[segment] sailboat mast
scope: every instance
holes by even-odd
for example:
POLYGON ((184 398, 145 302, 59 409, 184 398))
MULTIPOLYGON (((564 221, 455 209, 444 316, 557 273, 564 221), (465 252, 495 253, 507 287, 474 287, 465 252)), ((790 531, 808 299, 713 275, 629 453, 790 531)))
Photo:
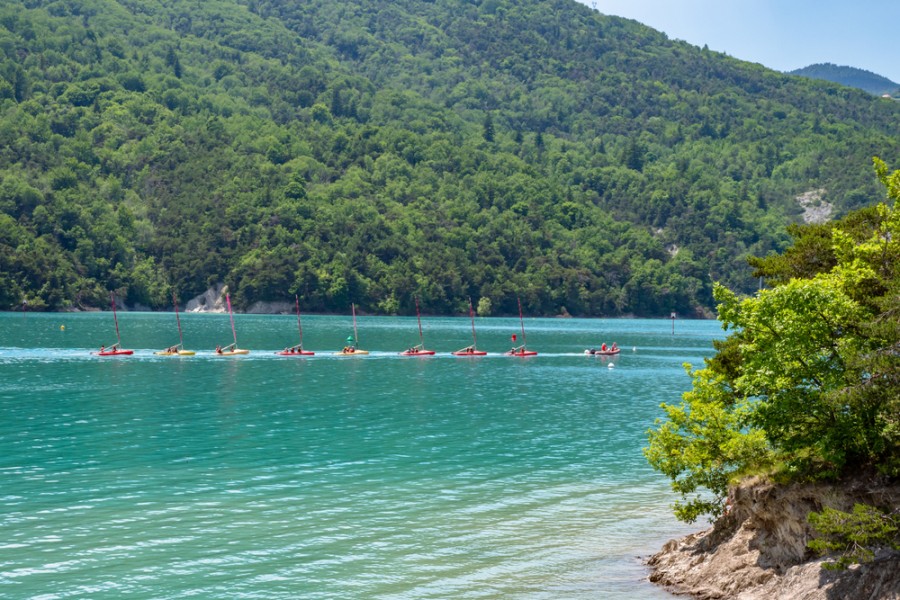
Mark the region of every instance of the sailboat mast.
POLYGON ((358 348, 358 342, 357 325, 355 309, 355 303, 352 303, 353 326, 354 328, 354 346, 358 348))
POLYGON ((300 341, 300 346, 302 349, 302 343, 303 337, 301 321, 300 315, 299 304, 299 298, 297 294, 295 294, 295 301, 297 317, 298 326, 300 341))
POLYGON ((121 344, 119 329, 117 319, 116 308, 115 304, 114 293, 111 292, 111 301, 112 309, 113 313, 118 345, 122 345, 121 344))
POLYGON ((417 314, 418 327, 420 336, 420 343, 424 348, 424 342, 422 329, 421 322, 419 307, 417 296, 415 296, 415 302, 416 306, 417 314))
POLYGON ((524 350, 526 343, 526 339, 524 327, 524 323, 521 303, 520 299, 517 295, 518 304, 520 316, 520 320, 522 335, 522 346, 524 350))
POLYGON ((230 295, 226 292, 226 299, 228 307, 231 325, 233 333, 235 348, 236 350, 237 346, 236 333, 234 324, 232 308, 230 301, 230 295))
POLYGON ((173 303, 179 334, 180 345, 183 347, 183 337, 179 314, 178 312, 177 299, 173 291, 173 303))
POLYGON ((470 316, 473 338, 473 347, 477 346, 476 332, 474 322, 474 312, 472 302, 470 297, 469 299, 470 316))

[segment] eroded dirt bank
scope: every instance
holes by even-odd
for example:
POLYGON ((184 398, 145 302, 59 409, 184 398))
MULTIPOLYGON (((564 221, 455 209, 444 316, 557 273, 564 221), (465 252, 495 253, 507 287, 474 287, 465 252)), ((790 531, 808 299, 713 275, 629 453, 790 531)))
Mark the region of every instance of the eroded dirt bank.
POLYGON ((710 529, 667 543, 661 551, 648 560, 651 571, 650 580, 675 592, 701 599, 769 600, 773 599, 826 600, 900 600, 900 552, 881 552, 874 562, 842 571, 830 571, 822 568, 823 561, 805 548, 813 533, 807 522, 808 512, 821 510, 824 506, 849 511, 857 501, 897 509, 900 505, 900 485, 889 486, 862 479, 839 486, 817 484, 778 486, 759 481, 750 481, 732 490, 731 511, 710 529))

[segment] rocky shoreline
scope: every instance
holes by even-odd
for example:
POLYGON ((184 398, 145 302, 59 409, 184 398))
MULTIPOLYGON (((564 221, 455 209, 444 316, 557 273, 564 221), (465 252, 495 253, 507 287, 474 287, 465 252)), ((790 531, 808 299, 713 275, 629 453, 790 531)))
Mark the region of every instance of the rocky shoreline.
POLYGON ((785 598, 804 600, 900 600, 900 552, 887 552, 877 555, 873 562, 841 571, 826 570, 821 566, 827 560, 813 556, 806 546, 814 533, 806 521, 809 511, 819 511, 825 506, 848 511, 858 502, 897 507, 900 500, 900 485, 887 486, 860 480, 838 486, 819 484, 780 486, 758 480, 752 480, 732 489, 730 512, 718 520, 712 528, 668 543, 646 562, 651 570, 650 581, 675 593, 703 600, 722 599, 756 600, 785 598))

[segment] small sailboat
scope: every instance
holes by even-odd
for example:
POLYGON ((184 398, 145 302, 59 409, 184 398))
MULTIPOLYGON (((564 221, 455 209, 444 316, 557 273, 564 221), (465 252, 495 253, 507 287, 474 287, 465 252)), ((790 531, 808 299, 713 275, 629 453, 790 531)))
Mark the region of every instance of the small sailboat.
POLYGON ((127 356, 133 354, 133 350, 121 348, 121 341, 117 318, 116 308, 114 295, 111 291, 111 301, 117 339, 116 343, 108 347, 104 345, 100 349, 97 356, 127 356))
POLYGON ((473 344, 465 348, 452 352, 453 356, 485 356, 487 352, 478 350, 476 336, 474 318, 474 311, 471 299, 469 297, 469 304, 471 324, 472 330, 473 344))
POLYGON ((370 353, 366 350, 362 350, 358 348, 358 338, 356 317, 355 308, 355 304, 352 304, 353 323, 354 333, 352 337, 348 335, 347 344, 341 351, 335 354, 339 356, 348 356, 367 355, 370 353))
POLYGON ((420 339, 420 343, 417 345, 410 348, 405 351, 400 353, 401 356, 433 356, 436 352, 433 350, 429 350, 425 349, 418 301, 417 296, 415 296, 415 300, 417 315, 418 327, 420 339))
POLYGON ((216 354, 222 356, 229 356, 249 354, 250 351, 246 349, 240 349, 237 345, 236 332, 234 324, 232 307, 230 301, 230 295, 226 292, 226 298, 230 319, 234 342, 231 344, 224 347, 218 346, 215 351, 216 354))
POLYGON ((181 328, 176 296, 173 291, 173 303, 179 335, 179 344, 171 346, 164 350, 155 352, 154 354, 162 356, 191 356, 195 355, 195 351, 184 349, 182 328, 181 328))
MULTIPOLYGON (((527 351, 523 316, 521 302, 517 296, 518 305, 519 309, 522 338, 522 346, 515 346, 509 351, 504 354, 508 356, 527 357, 538 355, 536 351, 527 351)), ((513 335, 513 343, 516 339, 514 333, 513 335)))
POLYGON ((303 349, 303 336, 299 305, 299 297, 295 293, 295 300, 297 319, 299 334, 299 344, 285 349, 279 352, 275 352, 278 356, 310 356, 315 354, 311 351, 307 351, 303 349))

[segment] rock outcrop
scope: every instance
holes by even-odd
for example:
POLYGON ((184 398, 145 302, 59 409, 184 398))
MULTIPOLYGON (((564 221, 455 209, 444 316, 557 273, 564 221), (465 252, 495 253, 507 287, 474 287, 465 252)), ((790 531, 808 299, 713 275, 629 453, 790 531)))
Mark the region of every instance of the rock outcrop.
MULTIPOLYGON (((227 312, 227 308, 225 295, 228 291, 227 286, 221 283, 209 289, 204 293, 188 301, 185 307, 185 312, 207 312, 222 313, 227 312)), ((245 312, 249 314, 292 314, 295 310, 295 304, 287 301, 265 302, 259 302, 252 304, 245 312)))
POLYGON ((677 593, 705 600, 719 599, 764 600, 783 598, 806 600, 900 600, 900 552, 886 552, 876 556, 873 562, 841 571, 822 569, 824 560, 813 556, 806 546, 814 533, 807 522, 807 513, 829 507, 849 512, 857 502, 894 507, 900 506, 900 486, 889 487, 859 480, 840 486, 817 484, 779 486, 760 481, 750 481, 733 489, 730 511, 709 530, 668 542, 660 552, 648 560, 651 571, 650 580, 677 593))
POLYGON ((209 289, 204 293, 188 301, 185 307, 185 312, 211 312, 220 313, 227 312, 227 308, 225 294, 228 287, 221 283, 209 289))

